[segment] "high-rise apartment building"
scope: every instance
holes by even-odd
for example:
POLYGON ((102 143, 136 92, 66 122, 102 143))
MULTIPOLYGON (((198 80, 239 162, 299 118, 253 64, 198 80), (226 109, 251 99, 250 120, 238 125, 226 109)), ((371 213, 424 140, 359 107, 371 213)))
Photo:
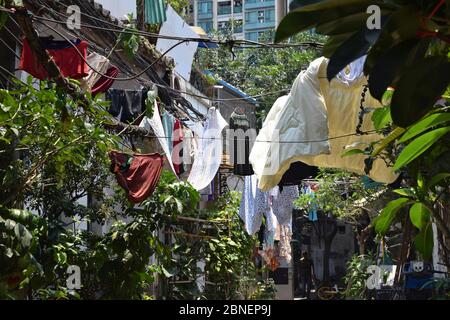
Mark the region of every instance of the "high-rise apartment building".
POLYGON ((215 30, 231 29, 234 35, 238 39, 245 39, 255 41, 261 41, 266 32, 274 29, 288 11, 288 6, 291 0, 192 0, 192 4, 193 8, 192 12, 194 25, 201 27, 207 32, 215 30))

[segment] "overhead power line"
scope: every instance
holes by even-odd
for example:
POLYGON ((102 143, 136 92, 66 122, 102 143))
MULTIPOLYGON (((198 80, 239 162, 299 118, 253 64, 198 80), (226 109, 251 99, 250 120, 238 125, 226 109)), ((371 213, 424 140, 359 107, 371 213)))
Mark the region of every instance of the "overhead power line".
MULTIPOLYGON (((79 50, 68 38, 55 28, 49 25, 44 22, 37 21, 42 24, 49 29, 55 32, 64 39, 76 50, 78 54, 85 63, 96 73, 106 78, 111 79, 117 81, 129 81, 137 79, 149 83, 158 87, 169 89, 179 93, 215 102, 246 101, 262 97, 271 96, 290 91, 290 89, 284 89, 252 96, 245 97, 241 98, 229 98, 223 99, 207 97, 208 96, 199 95, 189 92, 175 89, 168 86, 152 82, 148 80, 140 77, 148 71, 161 59, 177 46, 183 43, 183 41, 176 44, 167 50, 156 60, 142 71, 136 74, 123 78, 114 78, 107 75, 97 70, 85 59, 83 54, 79 50)), ((20 59, 16 52, 7 47, 12 52, 20 59)), ((8 29, 6 29, 13 37, 15 35, 8 29)), ((118 69, 123 72, 119 67, 118 69)))
MULTIPOLYGON (((267 43, 248 40, 233 39, 223 40, 199 38, 181 37, 160 34, 134 29, 125 29, 112 22, 93 16, 82 11, 81 14, 92 19, 113 27, 114 28, 109 28, 87 24, 79 24, 82 27, 101 30, 110 32, 119 33, 139 35, 160 39, 174 40, 190 42, 204 42, 218 44, 218 45, 235 46, 248 45, 269 48, 276 48, 280 49, 302 47, 307 47, 322 48, 324 44, 312 41, 299 43, 267 43)), ((40 16, 38 16, 30 12, 29 14, 35 19, 46 20, 46 21, 61 24, 66 24, 66 22, 40 16)), ((41 5, 42 9, 56 11, 45 6, 41 5)), ((70 18, 61 13, 57 12, 57 14, 67 19, 70 18)), ((4 8, 6 12, 14 13, 14 11, 4 8)), ((68 9, 68 6, 62 3, 58 4, 68 9)))

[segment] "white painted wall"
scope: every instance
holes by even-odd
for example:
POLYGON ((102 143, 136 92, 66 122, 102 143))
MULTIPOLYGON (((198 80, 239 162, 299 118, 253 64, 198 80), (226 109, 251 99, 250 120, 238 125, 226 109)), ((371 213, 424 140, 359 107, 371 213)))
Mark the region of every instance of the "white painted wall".
POLYGON ((136 1, 134 0, 94 0, 98 3, 102 4, 104 8, 105 9, 109 11, 110 11, 112 16, 121 20, 122 20, 124 16, 130 13, 132 13, 135 18, 137 17, 136 10, 136 1))

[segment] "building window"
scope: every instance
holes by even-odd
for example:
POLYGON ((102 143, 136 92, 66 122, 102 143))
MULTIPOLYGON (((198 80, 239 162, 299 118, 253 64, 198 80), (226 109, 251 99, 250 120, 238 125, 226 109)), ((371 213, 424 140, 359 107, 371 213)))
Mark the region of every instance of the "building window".
POLYGON ((198 5, 198 13, 201 14, 208 14, 212 13, 213 3, 210 1, 206 2, 199 2, 198 5))
POLYGON ((245 39, 248 40, 257 42, 258 40, 258 32, 248 32, 246 33, 245 34, 245 39))
POLYGON ((234 10, 233 8, 234 13, 242 13, 242 0, 235 0, 234 3, 234 10))
POLYGON ((271 9, 267 9, 269 10, 262 10, 246 12, 245 15, 245 22, 248 23, 259 23, 274 22, 275 20, 275 10, 271 9))
POLYGON ((268 2, 272 2, 275 0, 246 0, 246 3, 250 4, 255 3, 261 3, 268 2))
POLYGON ((234 23, 234 33, 242 33, 243 31, 243 22, 240 18, 239 20, 235 20, 234 23))
POLYGON ((226 31, 230 29, 230 22, 228 21, 219 21, 218 24, 218 30, 221 31, 226 31))
POLYGON ((256 23, 258 19, 258 12, 256 11, 245 12, 245 22, 248 23, 256 23))
POLYGON ((246 32, 245 35, 245 39, 257 42, 264 42, 268 41, 268 39, 269 33, 266 31, 256 31, 252 32, 246 32))
POLYGON ((258 23, 264 23, 265 21, 265 14, 263 10, 262 11, 258 11, 258 23))
POLYGON ((218 15, 224 15, 231 14, 231 1, 226 1, 222 2, 218 2, 218 15))
POLYGON ((200 21, 199 23, 198 21, 198 26, 200 27, 208 33, 211 31, 212 31, 213 27, 213 22, 211 21, 200 21))
POLYGON ((275 10, 273 9, 268 9, 270 10, 265 10, 264 15, 265 22, 274 22, 275 20, 275 10))

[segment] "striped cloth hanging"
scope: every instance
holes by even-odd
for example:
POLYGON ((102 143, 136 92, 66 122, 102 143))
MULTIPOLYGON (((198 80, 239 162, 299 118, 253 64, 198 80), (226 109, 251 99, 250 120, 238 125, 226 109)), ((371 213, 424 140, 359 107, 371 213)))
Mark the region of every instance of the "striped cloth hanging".
POLYGON ((148 24, 158 24, 166 21, 167 20, 166 13, 166 8, 165 1, 163 0, 145 0, 145 22, 148 24))

